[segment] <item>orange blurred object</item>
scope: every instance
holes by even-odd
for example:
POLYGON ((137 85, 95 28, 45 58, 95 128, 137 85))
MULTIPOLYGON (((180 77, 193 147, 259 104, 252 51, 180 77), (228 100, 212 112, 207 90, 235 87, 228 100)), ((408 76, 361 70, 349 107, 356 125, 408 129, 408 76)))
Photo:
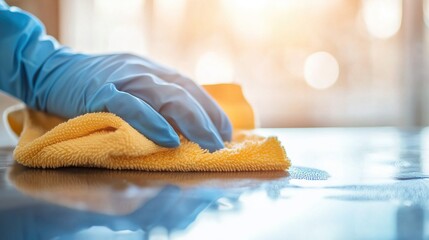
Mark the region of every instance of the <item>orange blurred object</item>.
POLYGON ((234 129, 255 129, 255 118, 253 110, 251 106, 244 96, 242 90, 241 86, 237 84, 215 84, 211 85, 204 85, 205 90, 213 97, 226 113, 232 123, 234 129))

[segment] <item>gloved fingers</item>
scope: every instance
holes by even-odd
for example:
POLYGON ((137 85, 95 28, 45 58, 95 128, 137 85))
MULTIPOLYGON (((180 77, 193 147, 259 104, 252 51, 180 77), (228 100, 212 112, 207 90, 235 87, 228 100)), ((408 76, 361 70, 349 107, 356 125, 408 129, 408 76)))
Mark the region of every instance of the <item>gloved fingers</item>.
POLYGON ((210 95, 199 85, 190 79, 177 74, 176 77, 172 76, 164 78, 167 82, 174 83, 182 87, 190 93, 200 104, 204 109, 218 130, 221 136, 224 141, 231 141, 232 129, 232 125, 226 114, 210 95))
POLYGON ((187 78, 173 70, 151 60, 142 57, 126 54, 117 55, 118 58, 122 58, 129 64, 123 65, 122 71, 138 73, 149 73, 169 83, 177 84, 189 92, 198 102, 203 108, 213 122, 224 141, 230 141, 232 133, 232 126, 227 116, 217 103, 214 100, 203 88, 189 78, 187 78))
POLYGON ((171 100, 163 105, 159 111, 161 115, 165 117, 167 121, 182 133, 187 139, 200 145, 203 149, 207 149, 211 152, 224 148, 223 140, 219 134, 217 129, 207 114, 197 101, 189 95, 185 97, 179 94, 176 98, 171 98, 171 100))
POLYGON ((168 147, 177 147, 181 144, 178 136, 171 125, 166 120, 166 119, 157 112, 150 106, 142 100, 127 93, 120 91, 112 84, 106 84, 97 91, 87 104, 88 112, 94 112, 107 111, 116 114, 149 139, 161 146, 168 147))
POLYGON ((143 74, 122 79, 114 82, 115 86, 121 91, 129 93, 141 99, 150 105, 154 109, 160 113, 170 124, 178 130, 188 139, 199 144, 202 148, 214 151, 224 147, 222 139, 216 127, 201 105, 183 88, 175 84, 168 83, 151 74, 143 74))

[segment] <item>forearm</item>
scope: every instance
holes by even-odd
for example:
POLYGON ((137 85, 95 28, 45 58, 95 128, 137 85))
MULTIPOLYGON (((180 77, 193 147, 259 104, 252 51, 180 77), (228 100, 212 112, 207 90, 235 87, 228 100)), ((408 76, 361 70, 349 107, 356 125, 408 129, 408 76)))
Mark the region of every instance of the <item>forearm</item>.
POLYGON ((42 95, 37 92, 44 89, 39 87, 43 82, 43 68, 49 58, 59 51, 66 51, 57 42, 56 40, 46 35, 43 24, 35 17, 15 7, 8 7, 4 2, 0 1, 0 89, 22 100, 32 107, 38 108, 44 100, 37 97, 42 95))

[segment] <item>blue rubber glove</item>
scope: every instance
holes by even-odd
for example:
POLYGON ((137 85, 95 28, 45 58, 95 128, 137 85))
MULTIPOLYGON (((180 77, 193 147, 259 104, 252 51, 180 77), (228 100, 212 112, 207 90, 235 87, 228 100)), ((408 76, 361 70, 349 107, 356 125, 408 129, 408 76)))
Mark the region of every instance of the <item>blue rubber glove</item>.
POLYGON ((159 145, 167 147, 177 147, 180 143, 176 130, 190 140, 199 144, 202 148, 214 151, 223 148, 223 142, 231 139, 232 127, 226 115, 209 95, 198 85, 188 78, 144 58, 128 54, 100 55, 77 54, 57 43, 55 39, 45 34, 44 26, 37 18, 15 7, 10 7, 0 0, 0 89, 22 100, 30 107, 68 118, 74 117, 90 112, 111 112, 119 116, 144 135, 159 145))

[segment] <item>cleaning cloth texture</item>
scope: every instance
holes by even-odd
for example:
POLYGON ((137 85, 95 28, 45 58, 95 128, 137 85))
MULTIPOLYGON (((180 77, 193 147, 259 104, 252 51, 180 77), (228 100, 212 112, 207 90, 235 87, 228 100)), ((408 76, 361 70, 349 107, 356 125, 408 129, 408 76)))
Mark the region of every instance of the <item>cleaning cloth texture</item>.
MULTIPOLYGON (((11 113, 6 117, 11 129, 20 136, 18 144, 14 152, 14 157, 17 162, 25 166, 41 168, 78 167, 94 167, 112 169, 129 169, 151 171, 209 171, 214 172, 280 170, 285 170, 289 168, 290 162, 283 147, 276 137, 261 137, 244 131, 234 130, 233 140, 225 144, 225 148, 212 153, 202 149, 198 145, 183 138, 179 147, 172 149, 161 147, 152 142, 119 117, 111 113, 90 113, 68 120, 26 108, 11 113)), ((238 129, 241 125, 252 126, 247 123, 240 123, 244 117, 241 115, 240 122, 232 116, 231 120, 234 127, 238 129)), ((240 110, 240 103, 234 100, 233 106, 240 110)), ((219 91, 225 88, 237 87, 224 85, 219 87, 219 91)), ((249 106, 243 97, 241 103, 249 106)), ((233 111, 234 107, 225 112, 233 111)), ((224 109, 225 101, 221 105, 224 109)))

